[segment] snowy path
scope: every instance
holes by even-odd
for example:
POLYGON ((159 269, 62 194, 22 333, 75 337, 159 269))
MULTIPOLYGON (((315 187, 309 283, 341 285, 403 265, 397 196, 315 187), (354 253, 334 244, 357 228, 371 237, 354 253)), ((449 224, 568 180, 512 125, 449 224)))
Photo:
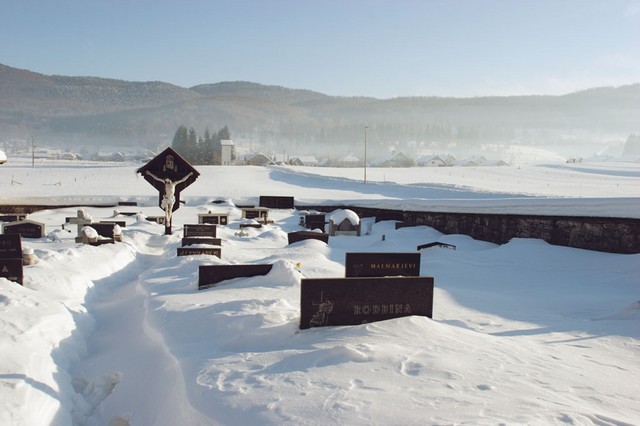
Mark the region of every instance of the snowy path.
POLYGON ((177 362, 169 353, 163 342, 160 334, 147 325, 145 318, 147 309, 146 296, 139 290, 138 281, 143 272, 160 260, 161 256, 141 255, 129 266, 97 283, 95 292, 87 307, 96 324, 91 337, 87 344, 87 356, 75 369, 74 388, 79 392, 74 401, 74 419, 77 425, 106 424, 172 424, 212 424, 212 422, 192 407, 187 398, 182 372, 177 362))

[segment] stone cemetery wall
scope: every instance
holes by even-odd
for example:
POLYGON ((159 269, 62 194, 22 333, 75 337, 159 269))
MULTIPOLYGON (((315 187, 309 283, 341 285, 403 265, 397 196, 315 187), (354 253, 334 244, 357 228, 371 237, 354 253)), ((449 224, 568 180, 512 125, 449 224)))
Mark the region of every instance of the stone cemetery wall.
POLYGON ((551 244, 570 247, 614 253, 629 254, 640 253, 640 219, 622 218, 563 216, 460 213, 414 211, 400 211, 339 205, 341 206, 305 206, 304 208, 327 212, 347 208, 354 211, 361 217, 374 217, 378 220, 395 220, 403 222, 396 225, 400 227, 426 225, 446 234, 465 234, 477 239, 499 244, 503 244, 514 238, 532 238, 541 239, 551 244))

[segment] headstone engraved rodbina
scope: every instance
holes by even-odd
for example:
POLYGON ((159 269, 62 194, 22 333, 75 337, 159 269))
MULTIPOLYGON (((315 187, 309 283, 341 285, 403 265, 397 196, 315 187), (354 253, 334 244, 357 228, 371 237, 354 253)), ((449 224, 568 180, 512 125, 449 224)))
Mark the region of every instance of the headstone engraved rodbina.
POLYGON ((165 235, 171 235, 172 231, 172 214, 179 208, 181 191, 194 182, 199 177, 199 172, 189 163, 170 147, 165 150, 144 166, 138 169, 136 172, 142 175, 144 179, 157 189, 159 193, 159 206, 165 211, 165 235))

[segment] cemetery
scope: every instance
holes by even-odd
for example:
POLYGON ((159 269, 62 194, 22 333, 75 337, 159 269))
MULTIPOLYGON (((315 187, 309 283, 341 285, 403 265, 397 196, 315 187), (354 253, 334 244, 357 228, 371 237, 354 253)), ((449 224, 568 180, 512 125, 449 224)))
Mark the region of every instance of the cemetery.
MULTIPOLYGON (((453 232, 467 222, 460 216, 446 224, 453 233, 444 233, 424 224, 430 218, 416 211, 333 203, 321 205, 304 200, 305 187, 287 197, 283 190, 271 200, 264 190, 252 188, 236 197, 202 192, 213 171, 177 167, 175 158, 149 171, 160 179, 164 168, 172 170, 168 189, 140 168, 137 203, 128 215, 110 205, 51 206, 3 223, 0 239, 0 305, 7 312, 1 319, 15 325, 3 329, 14 342, 3 364, 20 366, 26 352, 49 354, 52 340, 61 349, 41 363, 44 375, 26 363, 0 380, 35 389, 30 398, 64 420, 76 415, 106 424, 122 420, 132 401, 161 401, 173 410, 176 397, 182 407, 197 407, 210 420, 220 411, 249 419, 248 425, 272 415, 273 423, 303 418, 305 403, 328 401, 341 423, 350 424, 369 410, 387 423, 412 419, 393 407, 404 407, 407 388, 416 399, 418 412, 434 412, 444 420, 454 411, 458 420, 473 422, 478 397, 491 392, 500 404, 508 404, 516 393, 532 401, 566 397, 563 386, 574 387, 572 398, 602 398, 613 408, 605 414, 628 420, 637 413, 634 385, 623 377, 638 370, 628 343, 637 340, 636 254, 626 255, 573 249, 530 238, 515 238, 501 245, 453 232), (337 408, 344 402, 362 404, 373 395, 374 401, 391 406, 391 411, 368 407, 355 413, 337 408), (260 407, 278 403, 273 395, 284 395, 290 418, 260 407), (198 396, 193 399, 161 385, 177 380, 198 396), (565 377, 550 387, 526 381, 528 376, 565 377), (454 402, 434 407, 430 404, 453 396, 465 406, 453 410, 454 402), (617 384, 616 394, 603 395, 595 388, 604 388, 611 379, 617 384), (80 356, 72 350, 77 347, 88 348, 80 356), (212 208, 210 199, 225 198, 212 208), (180 369, 167 371, 166 365, 178 365, 180 369), (61 389, 56 394, 39 389, 61 389)), ((513 410, 527 422, 552 419, 524 406, 513 410)), ((16 408, 25 402, 21 393, 5 390, 2 397, 16 408)), ((194 412, 179 410, 163 418, 178 422, 194 412)), ((556 417, 555 404, 539 403, 556 417)))

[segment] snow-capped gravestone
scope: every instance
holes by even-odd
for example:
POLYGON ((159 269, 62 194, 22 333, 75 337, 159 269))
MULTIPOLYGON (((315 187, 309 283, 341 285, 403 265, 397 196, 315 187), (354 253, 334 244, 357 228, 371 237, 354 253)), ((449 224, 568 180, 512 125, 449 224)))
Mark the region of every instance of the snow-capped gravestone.
POLYGON ((242 213, 242 219, 254 219, 261 222, 266 223, 268 222, 268 217, 269 209, 265 207, 245 207, 241 209, 242 213))
POLYGON ((183 230, 182 247, 193 245, 208 245, 221 246, 221 238, 215 238, 217 233, 217 225, 201 224, 184 224, 183 230))
POLYGON ((329 234, 320 232, 306 231, 298 231, 296 232, 292 232, 288 233, 288 244, 293 244, 293 243, 305 240, 310 239, 318 240, 328 244, 329 234))
POLYGON ((201 224, 226 225, 227 225, 229 221, 229 215, 225 213, 215 213, 209 212, 207 213, 202 213, 198 214, 198 223, 201 224))
POLYGON ((348 252, 345 257, 345 277, 376 277, 399 276, 420 276, 420 266, 421 254, 417 252, 408 252, 404 253, 396 252, 389 253, 373 252, 366 252, 362 253, 348 252))
POLYGON ((8 279, 22 285, 23 283, 23 255, 22 251, 21 238, 19 234, 10 234, 6 235, 0 235, 0 277, 8 279))
POLYGON ((352 278, 301 279, 301 305, 300 329, 325 326, 356 325, 413 315, 432 317, 434 281, 433 277, 350 277, 352 278))
POLYGON ((22 236, 22 238, 43 238, 45 235, 45 224, 43 223, 30 220, 22 220, 22 221, 6 223, 3 226, 3 233, 7 235, 12 234, 18 234, 22 236))
POLYGON ((294 209, 294 197, 290 196, 260 196, 259 201, 259 206, 262 207, 278 209, 294 209))
POLYGON ((339 209, 328 215, 329 233, 330 236, 339 236, 341 235, 360 236, 360 218, 356 213, 348 209, 339 209))
POLYGON ((165 150, 144 166, 136 170, 146 180, 158 190, 159 194, 159 206, 165 211, 165 235, 170 235, 172 232, 172 214, 179 208, 181 191, 194 182, 200 173, 189 163, 170 147, 165 150))
POLYGON ((241 264, 239 265, 200 265, 199 270, 198 289, 201 290, 212 287, 223 281, 236 278, 246 277, 250 277, 268 274, 272 268, 272 264, 241 264))

